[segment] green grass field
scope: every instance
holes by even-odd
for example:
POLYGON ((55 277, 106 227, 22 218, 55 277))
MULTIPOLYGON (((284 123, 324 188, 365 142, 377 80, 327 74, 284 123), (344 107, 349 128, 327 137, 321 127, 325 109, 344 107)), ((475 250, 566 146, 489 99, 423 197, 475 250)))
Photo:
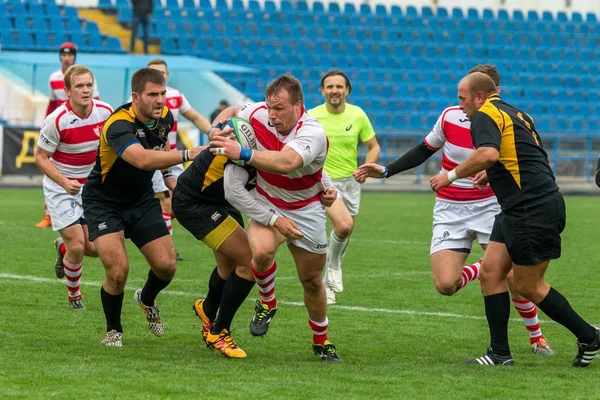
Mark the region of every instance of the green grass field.
MULTIPOLYGON (((140 253, 129 243, 131 267, 123 308, 124 348, 109 348, 99 345, 106 329, 99 293, 104 270, 97 259, 85 259, 82 291, 87 310, 79 313, 69 310, 64 282, 55 278, 53 268, 55 253, 52 243, 56 235, 52 231, 33 228, 43 212, 41 190, 11 190, 0 190, 0 260, 0 349, 0 398, 113 399, 155 398, 230 399, 355 399, 400 398, 489 399, 600 398, 597 382, 600 378, 600 361, 583 370, 569 367, 577 348, 570 332, 541 315, 543 331, 557 354, 551 357, 535 356, 530 349, 527 333, 514 308, 509 329, 515 364, 513 368, 464 366, 460 361, 482 355, 489 342, 479 285, 475 281, 453 297, 437 295, 430 278, 428 254, 434 197, 430 195, 364 194, 357 225, 344 262, 344 291, 329 312, 329 335, 345 362, 337 364, 321 362, 312 355, 310 331, 302 301, 302 291, 286 248, 281 248, 278 258, 277 292, 280 308, 266 338, 253 338, 247 330, 257 292, 241 308, 233 324, 233 336, 249 357, 244 360, 228 360, 203 346, 200 325, 192 310, 192 303, 206 292, 207 280, 214 265, 210 251, 175 223, 175 244, 184 258, 172 283, 158 298, 166 325, 165 337, 156 338, 146 329, 144 317, 133 299, 133 292, 143 284, 148 268, 140 253)), ((600 324, 600 280, 597 273, 597 198, 568 197, 568 223, 563 238, 563 258, 552 263, 547 280, 563 293, 583 317, 600 324)), ((478 248, 470 260, 482 255, 478 248)))

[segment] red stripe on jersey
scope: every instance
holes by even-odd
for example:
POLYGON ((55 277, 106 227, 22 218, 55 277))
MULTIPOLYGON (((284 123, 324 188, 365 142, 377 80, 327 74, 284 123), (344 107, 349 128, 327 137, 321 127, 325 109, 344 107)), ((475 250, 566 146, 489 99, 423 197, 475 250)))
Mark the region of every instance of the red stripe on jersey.
POLYGON ((178 124, 176 119, 173 124, 173 126, 171 130, 171 132, 177 132, 178 128, 178 124))
MULTIPOLYGON (((60 138, 61 142, 67 144, 78 144, 86 142, 99 140, 99 135, 102 127, 105 121, 103 121, 92 124, 59 130, 60 138)), ((57 122, 60 118, 60 115, 57 119, 57 122)))
POLYGON ((283 200, 276 198, 270 196, 261 188, 257 185, 256 187, 256 191, 277 207, 281 209, 288 210, 294 210, 302 208, 312 203, 321 201, 319 195, 316 195, 309 199, 300 201, 292 202, 287 202, 283 200))
MULTIPOLYGON (((60 135, 60 131, 59 124, 60 118, 66 114, 67 112, 66 108, 65 110, 61 111, 55 120, 55 127, 58 134, 59 132, 59 137, 60 135)), ((60 101, 57 100, 58 106, 60 106, 61 105, 60 101)))
POLYGON ((458 166, 458 163, 455 162, 447 158, 446 154, 444 152, 442 155, 442 168, 446 170, 446 171, 450 171, 454 169, 458 166))
POLYGON ((73 166, 83 166, 90 165, 95 163, 97 154, 97 150, 88 152, 73 154, 59 151, 55 151, 52 156, 53 160, 62 164, 73 166))
POLYGON ((179 95, 174 97, 170 97, 166 99, 166 106, 171 110, 175 109, 175 110, 179 109, 183 101, 181 95, 179 95))
POLYGON ((304 190, 312 188, 317 183, 321 181, 322 173, 322 169, 319 169, 317 172, 297 178, 290 178, 279 174, 275 174, 263 171, 257 170, 257 172, 261 178, 265 180, 267 183, 280 189, 292 191, 304 190))
POLYGON ((261 122, 256 119, 251 119, 250 122, 254 129, 256 137, 258 141, 266 150, 270 150, 279 151, 285 146, 285 143, 280 142, 274 134, 264 126, 261 122))
POLYGON ((50 80, 50 85, 53 90, 64 90, 65 87, 64 80, 52 80, 51 82, 50 80))
POLYGON ((490 186, 483 190, 478 189, 474 188, 462 188, 455 186, 451 185, 439 190, 437 197, 442 199, 454 201, 470 201, 486 199, 495 195, 490 186))
POLYGON ((442 115, 442 130, 445 134, 446 132, 446 122, 447 122, 445 118, 447 113, 451 111, 454 111, 461 110, 460 107, 450 107, 445 110, 442 115))
POLYGON ((452 144, 459 147, 470 149, 474 149, 472 138, 470 133, 470 129, 445 121, 444 124, 444 133, 447 141, 452 144))

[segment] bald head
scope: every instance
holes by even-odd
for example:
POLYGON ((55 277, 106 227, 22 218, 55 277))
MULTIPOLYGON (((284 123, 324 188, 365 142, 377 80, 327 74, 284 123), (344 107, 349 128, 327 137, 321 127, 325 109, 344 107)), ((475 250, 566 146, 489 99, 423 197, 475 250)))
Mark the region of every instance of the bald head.
POLYGON ((461 81, 465 83, 469 88, 472 95, 475 96, 478 92, 482 92, 488 97, 489 95, 497 93, 497 86, 493 79, 486 74, 481 72, 473 72, 464 77, 461 81))
POLYGON ((494 81, 487 74, 480 72, 473 72, 464 77, 459 83, 458 88, 458 95, 461 109, 464 111, 468 119, 471 119, 475 113, 483 106, 489 96, 497 93, 497 87, 494 81))

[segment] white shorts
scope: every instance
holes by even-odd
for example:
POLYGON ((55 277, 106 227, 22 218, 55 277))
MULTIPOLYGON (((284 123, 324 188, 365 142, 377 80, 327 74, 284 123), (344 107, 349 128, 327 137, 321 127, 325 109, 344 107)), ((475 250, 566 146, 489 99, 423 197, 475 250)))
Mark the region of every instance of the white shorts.
POLYGON ((333 184, 338 192, 338 198, 341 198, 348 209, 351 216, 355 216, 358 214, 360 203, 361 189, 361 185, 352 177, 347 178, 337 179, 332 179, 333 184))
POLYGON ((58 231, 79 221, 83 216, 83 209, 81 195, 81 191, 76 195, 70 195, 59 185, 44 175, 43 184, 43 190, 48 211, 52 221, 52 227, 54 231, 58 231))
POLYGON ((290 219, 298 225, 301 232, 304 236, 302 239, 288 239, 287 242, 315 254, 326 254, 328 250, 328 245, 326 227, 326 216, 324 208, 320 202, 312 203, 298 210, 283 210, 279 209, 262 196, 255 194, 257 201, 272 210, 276 215, 285 217, 290 219))
POLYGON ((495 196, 476 202, 463 203, 446 201, 436 198, 433 215, 433 234, 431 245, 430 254, 447 249, 461 249, 466 252, 470 252, 473 240, 477 239, 480 244, 488 244, 495 217, 501 210, 499 205, 495 196))
MULTIPOLYGON (((169 190, 165 184, 164 179, 160 170, 157 170, 153 176, 152 182, 154 193, 162 193, 169 190)), ((173 175, 176 179, 183 173, 184 169, 182 164, 178 164, 174 166, 173 165, 172 170, 173 175)))

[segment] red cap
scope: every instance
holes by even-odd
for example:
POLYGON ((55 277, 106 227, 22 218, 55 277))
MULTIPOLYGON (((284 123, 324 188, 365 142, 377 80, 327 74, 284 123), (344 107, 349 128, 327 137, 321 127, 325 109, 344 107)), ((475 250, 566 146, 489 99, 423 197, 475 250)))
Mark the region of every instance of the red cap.
POLYGON ((62 44, 61 45, 59 51, 60 54, 65 54, 63 53, 70 54, 76 54, 77 50, 77 46, 74 44, 70 42, 66 42, 62 44))

